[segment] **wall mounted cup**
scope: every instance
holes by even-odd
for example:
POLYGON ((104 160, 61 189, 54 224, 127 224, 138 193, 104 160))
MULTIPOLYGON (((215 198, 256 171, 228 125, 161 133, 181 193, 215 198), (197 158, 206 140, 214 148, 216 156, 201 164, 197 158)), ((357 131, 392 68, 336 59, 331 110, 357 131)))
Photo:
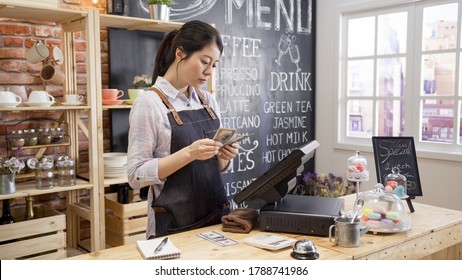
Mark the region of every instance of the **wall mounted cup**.
POLYGON ((33 46, 26 51, 26 60, 32 63, 37 63, 42 61, 48 58, 50 54, 48 47, 45 43, 41 41, 37 41, 33 46))
POLYGON ((54 64, 61 65, 64 61, 64 56, 60 48, 56 46, 50 45, 48 45, 49 53, 48 59, 54 63, 54 64))
POLYGON ((64 74, 58 66, 50 64, 47 64, 41 69, 40 74, 41 79, 46 82, 49 82, 56 85, 62 85, 65 79, 65 75, 64 74))

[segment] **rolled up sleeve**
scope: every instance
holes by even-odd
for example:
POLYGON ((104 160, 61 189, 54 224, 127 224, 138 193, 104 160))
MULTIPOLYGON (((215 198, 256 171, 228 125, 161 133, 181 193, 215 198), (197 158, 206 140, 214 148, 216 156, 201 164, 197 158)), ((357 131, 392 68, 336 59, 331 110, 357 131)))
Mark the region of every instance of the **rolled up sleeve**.
POLYGON ((160 110, 161 107, 155 105, 156 101, 153 93, 145 93, 138 96, 130 112, 129 121, 130 127, 129 132, 128 155, 127 168, 128 182, 133 189, 138 189, 146 186, 163 184, 165 182, 158 177, 158 166, 159 158, 166 156, 170 150, 170 127, 166 125, 166 114, 160 110))

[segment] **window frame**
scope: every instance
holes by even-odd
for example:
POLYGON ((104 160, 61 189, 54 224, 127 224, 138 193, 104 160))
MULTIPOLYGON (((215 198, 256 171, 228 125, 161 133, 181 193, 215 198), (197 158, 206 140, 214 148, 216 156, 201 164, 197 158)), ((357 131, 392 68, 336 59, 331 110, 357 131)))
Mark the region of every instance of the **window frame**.
MULTIPOLYGON (((336 25, 337 55, 337 90, 336 94, 339 108, 336 112, 335 121, 335 130, 336 140, 333 146, 338 149, 358 150, 372 152, 372 142, 371 137, 360 138, 348 136, 348 127, 349 123, 348 112, 348 99, 372 100, 375 105, 381 100, 402 100, 405 106, 404 129, 402 136, 412 136, 416 141, 416 149, 421 157, 458 161, 462 161, 462 144, 458 140, 457 135, 460 135, 460 112, 462 93, 461 57, 462 49, 461 45, 462 13, 462 0, 450 0, 436 1, 432 0, 402 1, 386 1, 392 3, 370 3, 350 5, 337 9, 338 21, 336 25), (417 24, 423 22, 423 8, 431 6, 443 5, 451 3, 458 3, 458 24, 456 48, 447 51, 456 53, 454 96, 433 96, 434 98, 455 100, 453 107, 454 111, 452 135, 456 135, 452 144, 421 141, 420 136, 422 128, 420 115, 421 105, 421 100, 429 98, 420 94, 421 66, 421 55, 433 52, 422 52, 422 24, 417 24), (406 51, 404 55, 399 54, 387 55, 377 55, 377 51, 370 57, 374 59, 373 88, 373 95, 363 97, 357 96, 347 97, 348 79, 347 67, 348 63, 348 35, 347 24, 350 19, 374 16, 375 20, 375 36, 374 40, 375 50, 377 46, 377 20, 379 15, 390 14, 403 11, 407 12, 407 30, 406 51), (382 97, 377 94, 377 61, 384 57, 404 57, 406 61, 404 85, 404 96, 399 97, 382 97), (408 34, 414 34, 413 38, 408 34)), ((377 106, 373 107, 373 137, 377 128, 377 106)))

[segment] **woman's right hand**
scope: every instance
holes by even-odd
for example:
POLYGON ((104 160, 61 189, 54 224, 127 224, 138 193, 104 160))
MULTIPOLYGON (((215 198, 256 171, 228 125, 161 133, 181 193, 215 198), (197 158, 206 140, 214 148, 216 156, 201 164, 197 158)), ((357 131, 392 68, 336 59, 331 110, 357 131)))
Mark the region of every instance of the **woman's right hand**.
POLYGON ((211 158, 216 155, 219 151, 219 150, 222 145, 223 144, 219 142, 208 138, 204 138, 204 139, 197 140, 190 145, 189 147, 189 151, 191 156, 193 160, 206 160, 211 158))

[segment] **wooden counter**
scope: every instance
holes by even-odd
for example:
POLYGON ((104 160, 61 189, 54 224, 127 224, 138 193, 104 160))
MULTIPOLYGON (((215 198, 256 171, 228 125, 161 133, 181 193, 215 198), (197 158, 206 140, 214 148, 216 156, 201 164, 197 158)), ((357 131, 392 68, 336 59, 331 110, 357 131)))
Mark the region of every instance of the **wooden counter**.
MULTIPOLYGON (((331 244, 327 237, 308 236, 308 240, 314 241, 321 260, 370 259, 462 259, 462 212, 417 203, 413 203, 416 212, 411 214, 411 229, 406 232, 387 234, 378 234, 368 233, 361 237, 361 245, 356 248, 344 248, 331 244)), ((182 252, 181 259, 201 259, 214 260, 233 259, 238 260, 251 259, 255 260, 268 259, 278 260, 291 259, 290 253, 293 249, 289 248, 273 251, 256 248, 243 243, 243 238, 262 233, 257 229, 248 234, 241 234, 222 232, 221 224, 168 236, 182 252), (215 244, 197 237, 198 233, 213 230, 239 242, 239 244, 227 247, 221 247, 215 244)), ((84 259, 88 260, 97 259, 111 260, 134 259, 142 259, 134 244, 125 245, 74 257, 69 259, 84 259)), ((346 210, 351 209, 354 202, 355 196, 345 197, 346 210)), ((302 239, 304 235, 279 233, 297 239, 302 239)))
MULTIPOLYGON (((349 255, 354 259, 383 259, 402 260, 409 259, 413 260, 422 259, 462 259, 462 212, 454 210, 431 206, 417 203, 413 203, 415 209, 415 213, 409 213, 411 220, 411 228, 409 231, 397 233, 380 233, 374 234, 370 232, 362 236, 360 240, 360 246, 356 248, 345 248, 333 245, 327 238, 311 236, 310 240, 314 242, 318 247, 322 247, 334 250, 349 255)), ((350 206, 354 205, 355 196, 350 196, 345 198, 345 205, 350 206)))
MULTIPOLYGON (((293 259, 290 255, 293 249, 289 247, 284 249, 274 251, 257 248, 243 243, 243 240, 253 235, 261 234, 259 230, 254 230, 248 234, 231 233, 221 231, 222 226, 221 224, 171 235, 168 237, 181 251, 181 259, 188 260, 198 260, 202 259, 213 260, 247 260, 245 259, 254 260, 264 259, 275 260, 286 260, 293 259), (234 240, 239 242, 239 244, 226 247, 222 247, 209 241, 203 239, 197 236, 197 234, 212 230, 216 231, 234 240)), ((76 256, 68 259, 91 260, 120 260, 129 259, 140 260, 142 258, 134 243, 111 248, 83 255, 76 256)), ((326 260, 351 259, 351 256, 342 253, 337 251, 320 247, 317 250, 321 259, 326 260)), ((280 234, 297 239, 301 239, 304 237, 296 234, 280 234)))

